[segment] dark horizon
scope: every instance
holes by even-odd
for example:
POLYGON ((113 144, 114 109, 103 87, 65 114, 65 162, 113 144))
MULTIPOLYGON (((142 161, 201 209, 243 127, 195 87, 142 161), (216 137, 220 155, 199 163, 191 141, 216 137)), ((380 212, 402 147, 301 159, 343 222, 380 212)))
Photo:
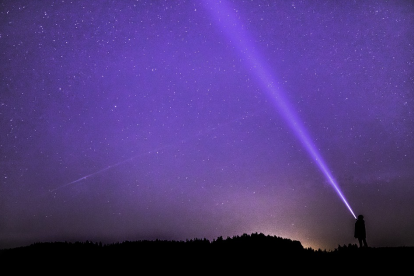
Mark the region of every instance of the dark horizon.
POLYGON ((318 248, 304 247, 300 241, 278 236, 266 235, 262 233, 254 232, 256 233, 244 233, 241 235, 229 236, 225 237, 221 236, 214 238, 210 240, 205 238, 195 238, 182 240, 164 239, 155 238, 150 240, 146 239, 138 240, 130 240, 107 242, 87 240, 70 240, 40 241, 25 245, 12 248, 4 248, 0 249, 1 252, 15 251, 15 249, 27 249, 35 247, 51 246, 50 248, 64 244, 71 245, 102 247, 107 247, 122 246, 134 244, 137 246, 143 245, 148 246, 154 245, 158 243, 163 244, 226 244, 230 247, 234 245, 237 247, 245 242, 251 245, 275 246, 275 250, 285 250, 289 248, 296 250, 303 250, 315 252, 337 252, 342 250, 358 252, 356 251, 358 250, 362 252, 370 250, 383 249, 406 248, 410 248, 414 249, 414 246, 405 246, 407 245, 392 247, 360 247, 357 243, 339 244, 336 248, 329 250, 318 248))
POLYGON ((411 261, 414 254, 414 247, 386 248, 359 248, 355 245, 338 246, 334 251, 327 252, 303 247, 300 242, 273 236, 267 236, 262 233, 254 233, 225 238, 219 237, 211 242, 205 239, 197 239, 178 242, 174 241, 145 241, 127 242, 105 245, 100 243, 84 242, 69 243, 65 242, 53 243, 39 243, 26 247, 7 250, 0 250, 0 256, 4 262, 3 270, 8 271, 51 271, 55 272, 60 269, 78 271, 93 270, 95 273, 102 270, 107 273, 112 269, 119 273, 124 270, 130 272, 132 268, 139 271, 166 272, 172 273, 176 271, 193 273, 198 272, 245 272, 252 269, 257 273, 272 271, 276 272, 305 273, 321 273, 337 271, 339 267, 342 273, 382 273, 390 271, 394 273, 405 272, 411 267, 411 261), (26 264, 18 268, 16 262, 26 264))

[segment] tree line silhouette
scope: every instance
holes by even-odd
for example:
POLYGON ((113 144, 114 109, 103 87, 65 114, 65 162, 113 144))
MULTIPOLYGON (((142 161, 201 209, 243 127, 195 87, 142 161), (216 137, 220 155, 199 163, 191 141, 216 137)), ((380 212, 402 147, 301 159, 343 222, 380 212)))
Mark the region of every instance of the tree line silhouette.
POLYGON ((360 248, 355 244, 343 245, 332 251, 315 250, 311 248, 304 248, 300 242, 275 236, 271 236, 260 233, 254 233, 224 238, 220 237, 211 241, 197 238, 184 241, 155 240, 127 241, 119 243, 105 244, 98 242, 57 242, 37 243, 24 247, 0 250, 0 261, 3 267, 11 266, 18 272, 30 267, 31 271, 35 270, 46 271, 51 265, 69 269, 88 269, 92 272, 113 270, 118 272, 123 269, 150 269, 153 273, 163 273, 171 271, 192 272, 196 273, 203 272, 251 272, 267 271, 297 273, 320 272, 333 270, 346 271, 379 271, 383 272, 391 268, 393 272, 409 264, 414 256, 414 247, 384 248, 360 248))

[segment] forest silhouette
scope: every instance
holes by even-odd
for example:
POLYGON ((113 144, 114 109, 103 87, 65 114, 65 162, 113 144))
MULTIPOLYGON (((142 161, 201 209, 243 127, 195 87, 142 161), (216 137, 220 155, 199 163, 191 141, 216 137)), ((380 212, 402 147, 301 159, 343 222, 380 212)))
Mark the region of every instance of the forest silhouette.
POLYGON ((306 273, 315 272, 324 273, 335 272, 347 272, 357 274, 364 272, 382 272, 386 271, 395 272, 408 268, 414 255, 414 247, 374 248, 360 248, 355 244, 343 245, 332 251, 315 250, 311 248, 304 248, 300 242, 275 236, 270 236, 259 233, 224 238, 220 237, 211 241, 204 239, 194 239, 183 241, 154 240, 126 241, 121 243, 103 244, 99 242, 55 242, 35 243, 30 246, 0 250, 0 263, 2 263, 3 271, 9 267, 16 273, 26 271, 56 272, 56 273, 81 270, 91 272, 128 271, 132 269, 136 272, 144 272, 150 270, 152 274, 170 272, 200 273, 215 272, 265 273, 270 272, 306 273))

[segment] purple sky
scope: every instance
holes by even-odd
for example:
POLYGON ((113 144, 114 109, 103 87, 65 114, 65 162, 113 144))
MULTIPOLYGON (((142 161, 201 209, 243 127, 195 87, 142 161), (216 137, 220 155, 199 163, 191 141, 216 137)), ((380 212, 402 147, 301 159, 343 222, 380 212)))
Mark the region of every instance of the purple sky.
POLYGON ((357 243, 353 236, 354 218, 308 152, 288 116, 277 104, 271 89, 289 106, 332 174, 356 215, 363 214, 366 222, 368 244, 373 247, 414 245, 414 31, 414 4, 410 1, 228 1, 220 4, 204 1, 10 1, 0 2, 0 248, 14 247, 44 241, 95 241, 110 242, 144 239, 166 239, 217 238, 256 232, 298 240, 306 247, 332 249, 340 244, 357 243))

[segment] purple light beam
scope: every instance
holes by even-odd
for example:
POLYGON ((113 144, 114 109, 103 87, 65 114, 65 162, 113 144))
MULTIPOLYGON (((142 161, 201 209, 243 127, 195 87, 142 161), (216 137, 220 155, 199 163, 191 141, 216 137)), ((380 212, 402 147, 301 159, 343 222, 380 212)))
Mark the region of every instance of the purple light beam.
POLYGON ((280 88, 273 86, 276 82, 271 70, 262 59, 251 41, 248 37, 247 32, 243 30, 243 26, 236 16, 236 11, 228 6, 224 1, 208 0, 204 1, 207 10, 211 13, 220 28, 243 56, 242 56, 248 68, 253 68, 252 73, 260 80, 260 84, 271 100, 277 109, 286 121, 294 133, 298 138, 313 160, 315 160, 317 165, 344 203, 356 220, 354 212, 348 203, 322 157, 319 153, 302 124, 299 118, 293 110, 288 101, 284 96, 280 88))

